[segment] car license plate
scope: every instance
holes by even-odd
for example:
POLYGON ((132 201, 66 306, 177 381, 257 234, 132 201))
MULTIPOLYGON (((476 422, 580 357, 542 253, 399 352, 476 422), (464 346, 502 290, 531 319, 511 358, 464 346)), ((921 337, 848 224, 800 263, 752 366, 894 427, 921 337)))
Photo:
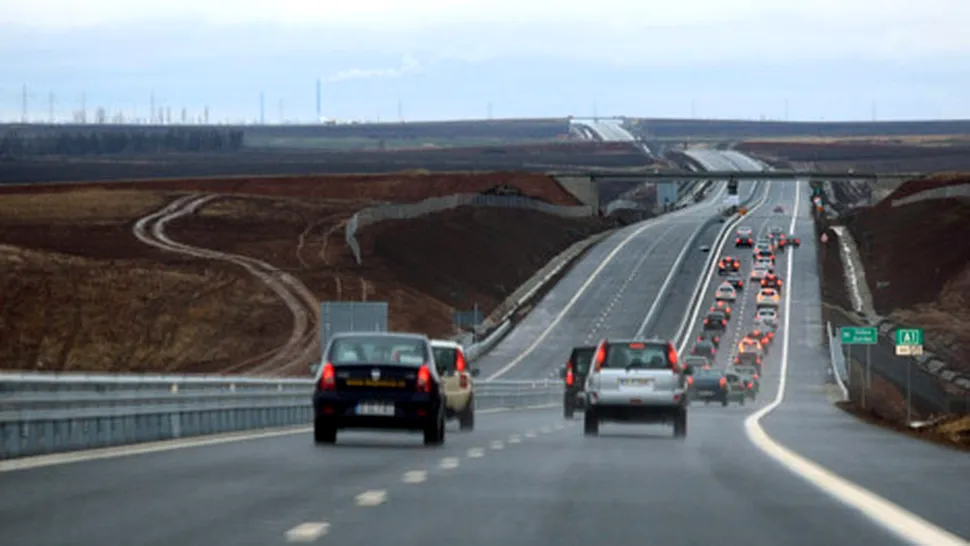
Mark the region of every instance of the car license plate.
POLYGON ((698 395, 702 397, 710 397, 714 395, 714 392, 710 390, 700 390, 699 392, 698 390, 698 395))
POLYGON ((365 402, 357 404, 356 413, 363 416, 393 416, 395 413, 395 409, 394 405, 380 402, 365 402))
POLYGON ((651 379, 639 378, 625 378, 623 379, 619 379, 619 386, 622 388, 631 388, 652 390, 653 384, 651 379))

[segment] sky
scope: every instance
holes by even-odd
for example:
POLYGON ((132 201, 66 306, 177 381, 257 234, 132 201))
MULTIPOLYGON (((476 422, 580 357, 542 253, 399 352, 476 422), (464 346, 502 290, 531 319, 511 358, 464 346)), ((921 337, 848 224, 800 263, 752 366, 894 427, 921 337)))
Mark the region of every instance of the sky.
POLYGON ((647 0, 396 0, 311 1, 195 0, 0 0, 0 121, 16 121, 22 117, 25 85, 29 120, 65 120, 84 104, 90 113, 98 106, 130 117, 147 117, 152 105, 171 108, 176 120, 184 107, 191 120, 208 108, 211 121, 254 121, 260 118, 260 95, 266 123, 316 120, 316 81, 321 81, 323 118, 371 120, 608 115, 810 120, 970 118, 970 0, 685 0, 654 2, 647 0))

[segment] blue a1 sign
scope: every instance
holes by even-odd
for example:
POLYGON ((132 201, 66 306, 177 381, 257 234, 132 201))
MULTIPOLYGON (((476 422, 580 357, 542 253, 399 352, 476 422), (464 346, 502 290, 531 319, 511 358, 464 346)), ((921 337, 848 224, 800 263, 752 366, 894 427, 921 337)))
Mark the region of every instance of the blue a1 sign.
POLYGON ((896 354, 899 356, 917 356, 923 354, 923 330, 914 328, 912 329, 897 329, 895 332, 895 342, 896 354))

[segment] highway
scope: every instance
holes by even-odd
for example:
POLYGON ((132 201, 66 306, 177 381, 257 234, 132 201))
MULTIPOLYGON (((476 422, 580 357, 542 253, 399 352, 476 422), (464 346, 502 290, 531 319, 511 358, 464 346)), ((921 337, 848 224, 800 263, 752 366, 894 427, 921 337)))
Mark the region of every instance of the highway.
MULTIPOLYGON (((459 433, 451 423, 444 447, 425 449, 417 436, 347 432, 335 447, 314 447, 309 430, 233 442, 0 473, 0 521, 5 545, 268 545, 301 542, 348 545, 398 544, 527 545, 649 544, 842 545, 907 543, 886 529, 887 520, 903 524, 918 544, 959 544, 915 519, 856 495, 856 508, 820 489, 838 490, 830 476, 800 476, 773 458, 770 440, 759 437, 757 420, 765 410, 778 406, 763 419, 764 430, 784 445, 935 523, 968 538, 970 457, 865 426, 832 407, 825 389, 827 358, 821 348, 816 258, 810 237, 803 237, 803 247, 779 258, 778 269, 787 282, 785 321, 766 364, 759 401, 742 407, 691 406, 687 440, 673 440, 668 427, 604 424, 599 437, 583 437, 581 419, 563 420, 561 407, 509 412, 481 412, 474 433, 459 433)), ((706 272, 700 266, 709 255, 695 251, 705 233, 691 246, 683 246, 708 211, 689 209, 619 231, 586 255, 491 355, 479 361, 484 376, 497 374, 544 334, 537 347, 499 377, 541 377, 562 364, 572 344, 605 336, 627 336, 638 330, 669 336, 684 318, 691 291, 706 272), (682 254, 683 272, 672 278, 667 272, 682 254)), ((765 204, 742 223, 756 228, 771 217, 787 227, 796 213, 795 233, 810 233, 807 183, 778 182, 767 185, 765 204), (784 216, 769 213, 777 202, 787 207, 784 216)), ((730 243, 724 252, 750 258, 748 248, 738 253, 730 243)))

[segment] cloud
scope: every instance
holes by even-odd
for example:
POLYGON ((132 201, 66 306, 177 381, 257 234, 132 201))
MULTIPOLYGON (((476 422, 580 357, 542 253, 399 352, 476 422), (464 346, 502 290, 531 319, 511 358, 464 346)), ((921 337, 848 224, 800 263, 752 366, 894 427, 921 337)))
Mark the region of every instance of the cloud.
POLYGON ((400 78, 405 76, 422 72, 426 69, 418 60, 411 56, 405 56, 402 61, 400 66, 393 68, 353 68, 340 71, 327 78, 329 83, 353 80, 372 79, 389 79, 400 78))

